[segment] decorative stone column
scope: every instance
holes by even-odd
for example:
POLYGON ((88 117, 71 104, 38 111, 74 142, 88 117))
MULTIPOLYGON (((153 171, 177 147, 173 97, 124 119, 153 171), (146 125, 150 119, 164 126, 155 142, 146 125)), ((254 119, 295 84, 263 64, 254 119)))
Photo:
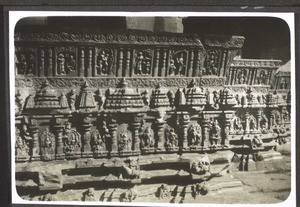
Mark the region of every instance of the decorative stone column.
POLYGON ((187 114, 183 114, 182 117, 182 148, 183 150, 188 149, 188 125, 190 122, 190 116, 187 114))
POLYGON ((135 114, 133 118, 132 126, 133 130, 133 154, 138 154, 136 155, 140 154, 140 140, 139 133, 141 118, 141 114, 135 114))
POLYGON ((117 133, 116 132, 118 124, 117 124, 115 119, 111 118, 111 119, 108 125, 111 135, 111 150, 110 152, 111 156, 117 155, 118 153, 117 133))
POLYGON ((55 131, 56 141, 57 142, 56 147, 56 159, 60 160, 65 158, 64 150, 63 137, 64 125, 63 127, 64 120, 63 120, 60 118, 56 118, 55 121, 54 127, 55 131))
POLYGON ((91 150, 90 139, 90 129, 92 125, 91 124, 91 118, 89 117, 85 117, 84 119, 83 117, 83 122, 82 126, 83 130, 83 148, 82 157, 92 157, 93 155, 91 150))
POLYGON ((249 123, 250 125, 249 120, 249 116, 250 116, 249 112, 246 112, 245 116, 246 124, 246 128, 245 129, 246 133, 249 133, 250 131, 250 127, 249 123))
POLYGON ((257 114, 257 130, 261 130, 261 126, 262 114, 262 109, 258 109, 257 114))
POLYGON ((41 159, 40 154, 40 146, 38 134, 38 127, 37 120, 35 119, 31 119, 30 122, 30 124, 28 128, 30 133, 32 137, 32 141, 31 156, 31 160, 34 161, 39 160, 41 159))
POLYGON ((224 113, 225 118, 224 129, 224 137, 222 141, 222 144, 227 147, 229 146, 229 135, 230 129, 231 131, 233 127, 233 123, 232 119, 234 112, 235 111, 225 111, 224 113))
POLYGON ((209 116, 205 115, 207 114, 202 114, 202 134, 203 132, 202 139, 202 143, 204 148, 205 148, 209 147, 210 143, 210 138, 209 134, 210 130, 210 121, 209 116))
POLYGON ((155 120, 157 121, 153 124, 155 124, 156 132, 156 139, 157 137, 156 143, 156 147, 158 151, 164 151, 165 149, 165 142, 164 131, 164 127, 165 121, 161 120, 155 120))

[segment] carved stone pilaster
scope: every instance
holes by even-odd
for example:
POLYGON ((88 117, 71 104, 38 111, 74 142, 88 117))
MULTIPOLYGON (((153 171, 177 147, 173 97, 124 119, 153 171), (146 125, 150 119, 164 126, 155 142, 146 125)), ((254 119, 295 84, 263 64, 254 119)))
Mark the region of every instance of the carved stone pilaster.
POLYGON ((133 133, 133 148, 134 154, 140 154, 140 138, 139 131, 141 124, 141 115, 139 114, 134 115, 134 119, 132 123, 133 133))
POLYGON ((117 134, 116 132, 118 124, 117 125, 116 120, 112 119, 111 119, 109 124, 108 125, 111 135, 111 149, 110 153, 111 155, 115 155, 118 154, 118 147, 117 134))
POLYGON ((33 161, 39 160, 41 159, 40 154, 40 149, 38 133, 38 129, 39 127, 37 123, 37 120, 33 119, 31 119, 30 122, 30 124, 28 128, 32 138, 31 155, 31 160, 33 161))
POLYGON ((182 149, 187 149, 188 147, 188 125, 190 122, 190 116, 187 114, 183 114, 182 117, 182 149))
POLYGON ((222 142, 223 145, 227 147, 229 146, 229 134, 232 129, 233 131, 233 123, 232 119, 234 112, 235 111, 226 111, 225 114, 224 132, 224 136, 222 142))
POLYGON ((138 122, 134 122, 132 123, 133 133, 133 148, 134 154, 139 154, 140 152, 140 142, 139 133, 140 123, 138 122))
POLYGON ((209 142, 210 136, 209 134, 210 130, 210 120, 208 116, 203 115, 202 120, 203 131, 203 135, 202 138, 203 136, 202 143, 203 147, 205 148, 209 147, 210 143, 209 145, 210 141, 209 142))
POLYGON ((157 121, 153 124, 155 124, 156 132, 156 147, 158 151, 164 151, 165 149, 165 142, 164 131, 164 127, 165 121, 161 120, 155 120, 157 121))
POLYGON ((261 126, 262 114, 262 109, 258 109, 257 114, 257 130, 261 130, 261 126))
POLYGON ((92 125, 91 126, 91 121, 90 117, 85 117, 83 120, 82 128, 83 130, 83 148, 82 157, 92 157, 92 152, 90 142, 90 129, 92 125))
POLYGON ((64 123, 68 120, 60 117, 56 117, 54 121, 54 125, 53 126, 56 139, 56 154, 55 158, 59 160, 64 159, 65 159, 64 147, 63 140, 64 125, 62 124, 64 123))
POLYGON ((246 124, 245 131, 247 133, 251 132, 250 131, 250 124, 249 120, 250 122, 249 118, 250 116, 249 112, 246 112, 245 117, 246 124))

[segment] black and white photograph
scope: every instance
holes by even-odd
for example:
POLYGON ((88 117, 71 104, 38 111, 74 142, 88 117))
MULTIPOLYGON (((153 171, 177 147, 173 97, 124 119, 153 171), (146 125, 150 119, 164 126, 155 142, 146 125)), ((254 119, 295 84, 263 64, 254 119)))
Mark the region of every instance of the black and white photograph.
POLYGON ((292 13, 236 13, 166 12, 162 13, 66 12, 11 11, 10 15, 9 36, 11 128, 12 201, 16 203, 40 204, 111 205, 136 205, 162 206, 214 204, 258 204, 262 206, 294 206, 288 201, 295 198, 295 100, 294 18, 292 13))

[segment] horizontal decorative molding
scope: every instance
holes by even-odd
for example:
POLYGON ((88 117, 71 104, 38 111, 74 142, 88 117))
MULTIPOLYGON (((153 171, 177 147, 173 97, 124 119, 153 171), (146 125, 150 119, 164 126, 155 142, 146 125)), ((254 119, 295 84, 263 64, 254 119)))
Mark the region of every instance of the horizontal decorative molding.
POLYGON ((280 60, 270 60, 252 59, 235 59, 231 62, 230 67, 245 67, 262 68, 277 68, 281 66, 282 61, 280 60))
POLYGON ((55 42, 60 43, 61 41, 68 42, 78 42, 93 43, 124 44, 138 44, 145 45, 143 44, 160 45, 175 45, 192 46, 203 47, 201 42, 196 35, 192 34, 184 34, 164 33, 158 34, 150 33, 126 33, 126 32, 118 34, 119 33, 110 33, 88 32, 64 32, 62 31, 58 32, 24 32, 15 32, 15 42, 24 41, 34 41, 51 42, 51 43, 55 42))
MULTIPOLYGON (((50 86, 57 88, 65 88, 80 87, 86 80, 92 88, 111 87, 115 87, 119 82, 121 78, 117 78, 113 77, 107 78, 106 77, 102 78, 98 77, 94 78, 85 78, 63 77, 65 78, 57 77, 47 78, 50 86)), ((134 78, 126 78, 127 82, 128 82, 128 86, 135 87, 156 87, 159 83, 161 86, 172 87, 186 87, 192 81, 193 77, 187 78, 189 77, 167 78, 146 78, 136 77, 134 78)), ((32 77, 23 77, 25 78, 17 77, 15 83, 16 88, 33 88, 31 87, 37 88, 42 85, 46 78, 32 77)), ((205 76, 201 77, 195 78, 197 85, 204 86, 220 86, 224 85, 225 77, 220 77, 205 76)))
POLYGON ((245 38, 241 36, 216 36, 210 35, 212 36, 206 36, 205 39, 205 45, 209 46, 210 47, 214 47, 231 48, 242 48, 244 43, 245 38))

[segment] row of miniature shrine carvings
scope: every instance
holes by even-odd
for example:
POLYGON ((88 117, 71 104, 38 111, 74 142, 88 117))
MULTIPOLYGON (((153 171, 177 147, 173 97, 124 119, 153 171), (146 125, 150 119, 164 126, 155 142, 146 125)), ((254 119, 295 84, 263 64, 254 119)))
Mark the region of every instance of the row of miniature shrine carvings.
POLYGON ((31 120, 31 124, 25 122, 17 124, 16 129, 15 152, 17 161, 38 160, 47 160, 84 157, 106 157, 109 153, 111 156, 124 155, 132 155, 141 153, 147 153, 165 151, 177 152, 179 150, 201 150, 211 148, 220 148, 229 147, 229 135, 259 134, 280 133, 285 133, 286 128, 285 125, 289 123, 289 115, 286 109, 280 110, 275 110, 265 114, 261 109, 254 115, 247 112, 241 115, 230 113, 224 116, 216 114, 209 114, 203 115, 205 118, 199 121, 195 120, 191 120, 189 115, 183 115, 174 122, 166 121, 158 119, 152 123, 143 119, 136 120, 131 123, 101 120, 95 127, 87 118, 80 126, 74 126, 67 118, 63 120, 56 118, 56 123, 50 126, 39 125, 35 119, 31 120))
MULTIPOLYGON (((157 107, 163 104, 163 106, 175 107, 184 105, 197 106, 203 110, 207 104, 206 110, 214 109, 218 110, 221 105, 227 106, 246 107, 244 106, 256 105, 260 107, 271 104, 271 100, 273 100, 275 104, 287 105, 288 99, 288 95, 272 94, 254 93, 251 88, 248 88, 245 94, 238 93, 234 95, 230 89, 226 88, 223 90, 210 92, 201 87, 198 91, 194 90, 194 88, 178 89, 175 93, 165 88, 158 87, 153 90, 151 96, 146 88, 144 91, 136 91, 140 93, 144 106, 149 106, 150 108, 157 107), (157 93, 163 93, 162 103, 158 102, 158 103, 155 102, 157 93), (196 91, 198 97, 193 98, 192 94, 196 91), (272 96, 272 99, 271 99, 266 96, 272 96), (187 99, 187 94, 190 97, 187 99)), ((80 98, 80 93, 78 94, 75 89, 71 89, 69 93, 66 94, 62 92, 58 98, 60 107, 65 108, 69 108, 69 110, 73 112, 79 110, 78 101, 80 98)), ((98 110, 104 110, 108 107, 106 103, 107 96, 114 93, 109 88, 105 93, 98 89, 93 94, 91 104, 98 110)), ((22 113, 27 108, 32 107, 28 105, 30 101, 34 96, 31 93, 27 98, 22 97, 21 91, 17 91, 15 97, 15 111, 17 115, 22 113)), ((56 89, 56 97, 58 93, 56 89)))
POLYGON ((68 46, 46 47, 23 47, 17 46, 15 49, 15 61, 16 75, 23 76, 70 76, 85 76, 89 77, 94 76, 127 76, 125 77, 134 76, 189 76, 189 77, 201 75, 221 75, 219 69, 226 67, 227 56, 228 50, 212 49, 206 53, 202 52, 202 49, 197 47, 172 49, 167 47, 147 48, 135 48, 127 47, 121 48, 97 47, 82 47, 68 46))

